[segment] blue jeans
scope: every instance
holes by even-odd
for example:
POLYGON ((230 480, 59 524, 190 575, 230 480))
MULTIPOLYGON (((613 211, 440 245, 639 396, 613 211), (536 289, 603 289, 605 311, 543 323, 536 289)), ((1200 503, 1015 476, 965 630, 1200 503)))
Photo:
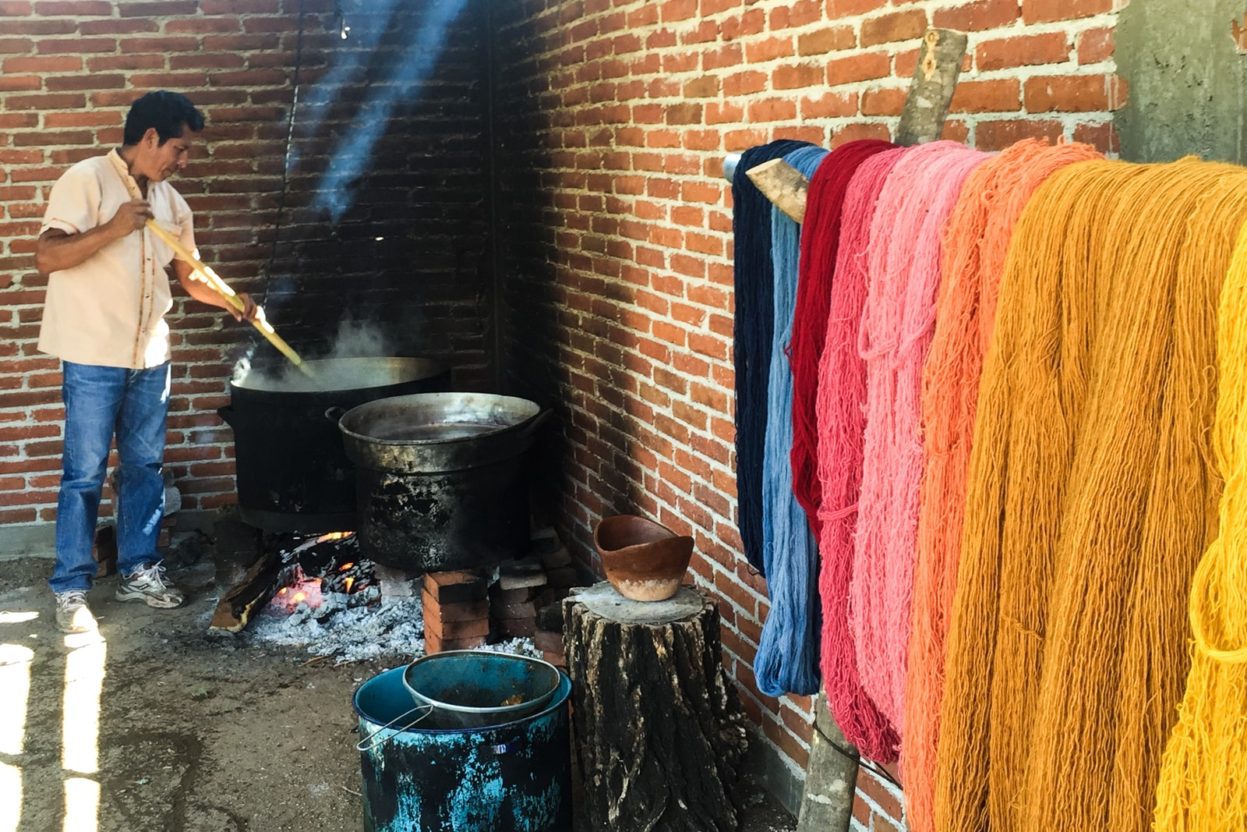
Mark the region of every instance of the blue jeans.
POLYGON ((124 575, 146 564, 158 562, 156 544, 164 510, 164 486, 162 474, 170 378, 169 363, 142 371, 63 362, 63 397, 66 411, 62 480, 59 493, 56 527, 56 563, 50 583, 53 592, 88 589, 98 568, 91 552, 111 441, 115 432, 120 462, 117 474, 117 526, 118 568, 124 575))

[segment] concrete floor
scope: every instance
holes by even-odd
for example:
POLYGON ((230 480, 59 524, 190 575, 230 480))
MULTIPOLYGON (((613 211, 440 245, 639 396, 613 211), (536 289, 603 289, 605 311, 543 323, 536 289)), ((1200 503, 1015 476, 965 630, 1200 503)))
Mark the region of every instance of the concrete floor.
MULTIPOLYGON (((206 633, 205 625, 217 594, 211 564, 192 565, 175 576, 191 594, 191 603, 176 611, 157 610, 112 600, 115 578, 102 580, 89 598, 100 622, 100 638, 66 637, 55 631, 50 594, 44 583, 52 562, 44 557, 0 561, 0 832, 167 832, 298 832, 360 829, 359 766, 350 697, 355 687, 383 665, 359 664, 335 667, 329 662, 307 663, 306 655, 206 633)), ((778 832, 796 827, 775 801, 748 785, 746 832, 778 832)))

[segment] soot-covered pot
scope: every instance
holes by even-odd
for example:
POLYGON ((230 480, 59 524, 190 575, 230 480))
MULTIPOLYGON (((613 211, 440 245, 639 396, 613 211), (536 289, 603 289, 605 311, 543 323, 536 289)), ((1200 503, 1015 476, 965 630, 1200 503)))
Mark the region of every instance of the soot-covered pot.
POLYGON ((448 392, 419 394, 382 399, 353 408, 340 421, 347 455, 357 468, 360 522, 357 535, 362 552, 376 562, 413 572, 440 571, 486 566, 525 555, 529 544, 529 467, 527 457, 539 426, 550 413, 526 399, 481 393, 448 392))

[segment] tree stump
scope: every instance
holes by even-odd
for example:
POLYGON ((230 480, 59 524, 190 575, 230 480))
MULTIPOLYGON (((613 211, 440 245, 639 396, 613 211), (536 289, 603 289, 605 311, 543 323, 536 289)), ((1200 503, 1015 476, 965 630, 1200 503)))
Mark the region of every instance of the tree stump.
POLYGON ((722 666, 717 604, 688 586, 667 602, 627 601, 605 581, 564 600, 564 631, 568 669, 573 683, 573 720, 588 828, 653 832, 668 830, 726 832, 737 829, 740 810, 735 788, 747 743, 739 702, 722 666))

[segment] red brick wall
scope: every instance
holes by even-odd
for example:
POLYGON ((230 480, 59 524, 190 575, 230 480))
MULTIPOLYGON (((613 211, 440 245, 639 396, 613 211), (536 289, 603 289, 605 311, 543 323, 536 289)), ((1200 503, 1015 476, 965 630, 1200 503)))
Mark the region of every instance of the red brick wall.
MULTIPOLYGON (((439 40, 444 47, 426 86, 401 85, 391 75, 419 34, 428 2, 402 2, 394 18, 382 18, 370 0, 342 0, 352 36, 341 41, 330 0, 162 0, 116 3, 99 0, 0 0, 0 397, 0 524, 47 522, 53 518, 59 471, 61 420, 58 363, 34 349, 46 281, 33 271, 33 250, 48 190, 69 164, 119 144, 125 110, 139 94, 162 87, 185 92, 206 112, 208 125, 188 171, 173 181, 194 208, 201 256, 237 288, 267 296, 270 319, 298 349, 313 355, 342 316, 383 323, 399 353, 453 357, 460 386, 483 387, 490 382, 492 292, 487 225, 483 14, 474 0, 439 40), (354 201, 336 226, 313 204, 325 170, 363 152, 360 134, 373 124, 382 128, 353 191, 354 201), (287 129, 293 90, 300 9, 305 10, 300 99, 292 145, 299 158, 282 205, 287 129), (323 96, 340 61, 360 58, 332 94, 323 96), (362 52, 370 31, 382 32, 376 49, 362 52), (390 109, 383 109, 378 92, 398 91, 390 109)), ((189 509, 208 509, 233 500, 231 433, 213 411, 227 400, 227 380, 237 356, 256 342, 254 333, 176 292, 174 378, 167 461, 189 509)), ((259 357, 274 353, 262 342, 259 357)))
POLYGON ((889 4, 880 0, 803 0, 771 4, 736 0, 518 0, 497 6, 500 130, 504 362, 514 387, 558 405, 567 443, 545 480, 555 485, 571 539, 591 553, 591 530, 598 517, 618 510, 643 512, 696 539, 695 579, 722 597, 724 661, 744 693, 745 708, 797 773, 807 764, 811 701, 804 697, 767 698, 758 692, 750 669, 767 609, 765 585, 745 565, 737 532, 733 442, 731 189, 721 176, 723 155, 784 136, 830 146, 859 137, 889 137, 915 66, 919 38, 929 24, 968 31, 970 52, 944 135, 993 150, 1025 136, 1077 139, 1112 148, 1112 111, 1124 102, 1125 86, 1113 73, 1113 0, 930 0, 889 4))

